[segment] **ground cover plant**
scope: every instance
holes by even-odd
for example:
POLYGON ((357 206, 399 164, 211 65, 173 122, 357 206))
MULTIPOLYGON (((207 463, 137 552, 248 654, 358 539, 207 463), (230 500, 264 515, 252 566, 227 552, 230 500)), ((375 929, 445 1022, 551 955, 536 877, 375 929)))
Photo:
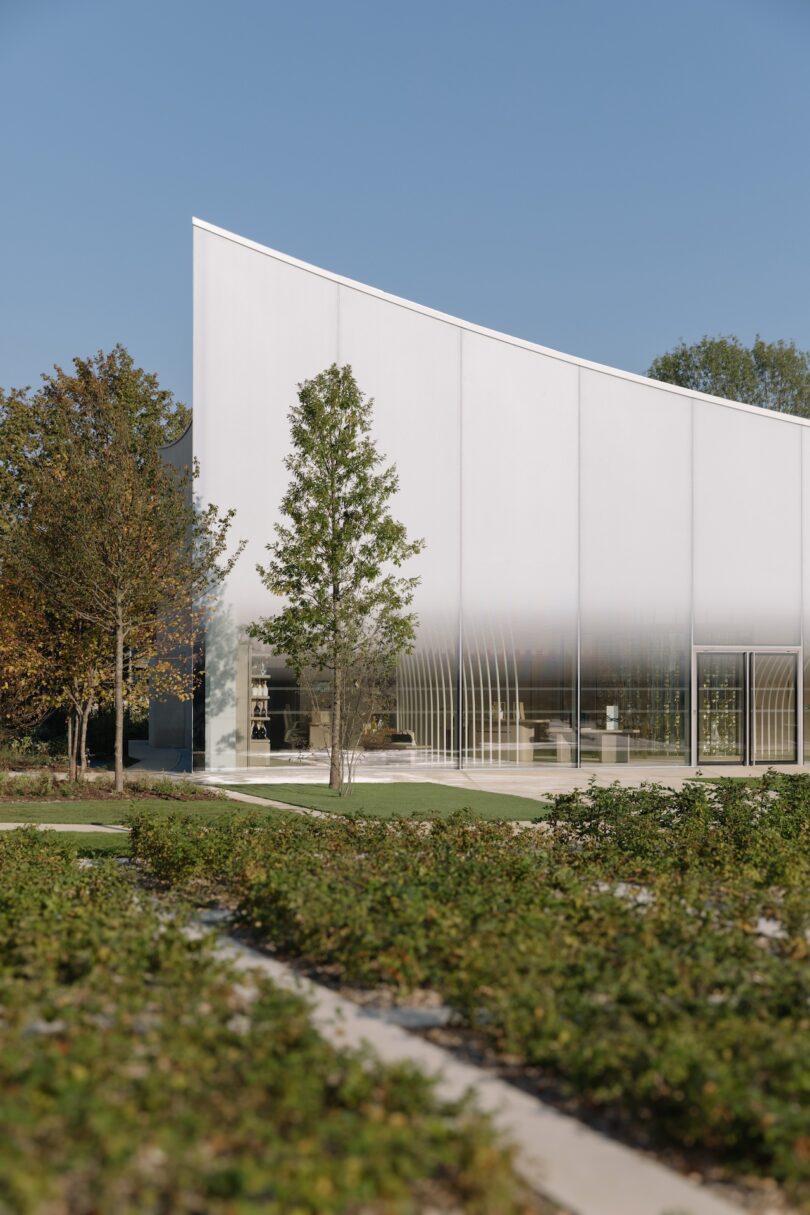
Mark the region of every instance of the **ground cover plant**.
POLYGON ((0 1209, 20 1215, 141 1215, 341 1212, 398 1213, 460 1209, 493 1215, 538 1209, 520 1193, 507 1156, 495 1141, 488 1124, 466 1105, 439 1104, 423 1076, 409 1068, 385 1069, 357 1052, 333 1050, 312 1030, 305 1002, 264 982, 248 985, 218 960, 207 937, 189 938, 179 908, 169 913, 132 880, 130 871, 108 860, 89 865, 48 833, 23 830, 0 836, 0 1209))
POLYGON ((466 1025, 503 1055, 540 1071, 585 1113, 614 1124, 637 1141, 678 1149, 687 1161, 721 1165, 731 1176, 776 1177, 798 1203, 810 1204, 810 779, 771 774, 757 786, 694 783, 677 792, 657 786, 599 789, 558 797, 546 823, 534 828, 479 822, 466 815, 425 823, 292 819, 265 827, 140 818, 133 825, 133 851, 146 872, 159 880, 229 902, 242 926, 275 948, 351 983, 438 990, 466 1025))
POLYGON ((199 785, 187 780, 178 780, 167 777, 147 778, 141 777, 128 780, 124 795, 115 792, 111 776, 105 774, 84 782, 75 782, 59 779, 50 771, 39 771, 29 774, 0 772, 0 801, 62 798, 72 800, 81 800, 148 799, 175 802, 225 801, 227 797, 215 786, 199 785))
POLYGON ((460 810, 468 810, 479 819, 530 821, 543 817, 548 808, 548 803, 515 795, 461 788, 420 781, 416 782, 354 782, 351 797, 346 797, 323 785, 296 784, 230 785, 224 787, 291 804, 337 814, 386 819, 402 817, 445 817, 460 810))
POLYGON ((49 769, 53 771, 67 771, 67 756, 61 743, 49 743, 35 739, 29 736, 15 737, 0 737, 0 771, 35 769, 49 769))

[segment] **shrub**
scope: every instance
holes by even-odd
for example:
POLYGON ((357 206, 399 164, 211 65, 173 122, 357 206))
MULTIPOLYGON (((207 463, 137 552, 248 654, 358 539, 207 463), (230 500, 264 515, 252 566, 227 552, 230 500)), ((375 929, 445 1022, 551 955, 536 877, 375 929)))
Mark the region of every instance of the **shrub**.
POLYGON ((597 789, 557 798, 548 828, 516 832, 509 823, 482 823, 462 815, 431 823, 293 819, 269 825, 166 823, 140 827, 133 835, 133 851, 147 871, 166 883, 220 888, 245 926, 279 950, 331 969, 349 982, 438 989, 467 1024, 500 1051, 541 1070, 585 1109, 599 1110, 646 1139, 708 1153, 735 1171, 771 1174, 807 1195, 810 1178, 810 968, 810 780, 769 774, 759 785, 693 783, 678 793, 659 787, 597 789))
POLYGON ((72 851, 42 833, 26 830, 0 836, 0 1209, 17 1212, 70 1211, 72 1215, 120 1215, 255 1212, 284 1215, 290 1212, 420 1211, 430 1202, 485 1215, 526 1211, 506 1154, 468 1103, 438 1103, 426 1078, 411 1068, 383 1068, 362 1053, 330 1048, 312 1028, 306 1003, 261 981, 251 988, 215 955, 209 938, 190 939, 181 909, 161 907, 113 863, 82 867, 72 851))

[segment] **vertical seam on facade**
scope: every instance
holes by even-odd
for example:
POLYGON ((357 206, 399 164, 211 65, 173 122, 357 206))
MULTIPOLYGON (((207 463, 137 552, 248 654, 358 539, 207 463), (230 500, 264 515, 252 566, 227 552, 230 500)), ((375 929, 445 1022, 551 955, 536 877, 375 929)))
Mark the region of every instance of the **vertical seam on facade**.
POLYGON ((690 401, 690 450, 689 454, 690 464, 690 643, 688 667, 689 689, 689 714, 688 719, 689 741, 689 766, 697 766, 697 739, 698 721, 697 717, 698 699, 695 650, 695 424, 695 402, 693 397, 690 401))
POLYGON ((805 503, 804 475, 805 469, 805 443, 803 430, 799 428, 799 487, 800 499, 799 528, 800 612, 799 642, 800 648, 797 662, 796 677, 796 763, 804 766, 804 645, 805 623, 805 521, 804 517, 805 503))
POLYGON ((458 452, 458 467, 459 483, 458 506, 459 513, 458 520, 458 625, 457 648, 457 711, 456 728, 457 766, 460 770, 464 766, 462 747, 464 726, 462 714, 463 668, 463 474, 463 330, 459 327, 458 332, 458 452))
POLYGON ((581 395, 582 369, 577 367, 577 602, 576 647, 575 724, 576 756, 576 767, 581 768, 581 610, 582 598, 581 594, 582 546, 582 495, 581 491, 582 477, 581 473, 582 459, 582 422, 581 395))
POLYGON ((342 287, 338 283, 337 288, 336 311, 336 362, 339 367, 341 361, 341 307, 342 287))

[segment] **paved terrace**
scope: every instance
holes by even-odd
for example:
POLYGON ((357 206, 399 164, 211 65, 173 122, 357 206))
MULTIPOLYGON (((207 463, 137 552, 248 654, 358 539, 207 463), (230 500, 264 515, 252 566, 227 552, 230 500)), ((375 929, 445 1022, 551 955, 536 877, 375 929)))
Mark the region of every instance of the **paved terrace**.
MULTIPOLYGON (((592 780, 601 787, 616 783, 624 787, 637 787, 643 783, 654 782, 677 788, 697 777, 748 777, 760 775, 770 767, 785 773, 810 772, 810 765, 706 765, 702 768, 676 765, 596 764, 575 768, 551 764, 538 764, 533 767, 456 768, 440 767, 404 758, 402 753, 363 756, 356 767, 356 782, 428 782, 497 793, 508 793, 541 800, 551 795, 586 788, 592 780)), ((193 778, 203 783, 225 783, 241 785, 283 783, 324 784, 328 778, 328 764, 324 755, 279 753, 272 764, 265 767, 236 768, 196 773, 193 778)), ((151 748, 145 743, 130 743, 130 756, 138 761, 130 770, 135 774, 146 771, 180 774, 188 771, 190 754, 177 750, 151 748)))
MULTIPOLYGON (((550 795, 584 789, 593 781, 601 787, 616 783, 624 787, 636 787, 653 781, 676 789, 697 777, 761 776, 766 766, 707 766, 703 768, 669 766, 595 765, 576 769, 549 765, 530 769, 453 769, 364 763, 356 773, 355 782, 428 782, 497 793, 505 793, 542 800, 550 795)), ((308 763, 295 760, 270 767, 233 769, 196 774, 196 779, 204 783, 224 783, 240 785, 283 783, 322 784, 329 778, 326 763, 308 763)), ((797 765, 772 765, 777 771, 795 773, 809 770, 797 765)))

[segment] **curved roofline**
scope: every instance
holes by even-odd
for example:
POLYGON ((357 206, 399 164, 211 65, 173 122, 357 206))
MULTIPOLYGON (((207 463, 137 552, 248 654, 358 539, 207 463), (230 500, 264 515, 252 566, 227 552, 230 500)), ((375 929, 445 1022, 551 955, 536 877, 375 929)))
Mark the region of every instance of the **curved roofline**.
POLYGON ((191 225, 211 234, 306 272, 386 302, 467 331, 522 349, 540 354, 574 366, 606 374, 638 384, 655 387, 697 401, 703 401, 778 421, 810 427, 810 419, 699 392, 560 352, 544 346, 478 325, 405 299, 305 262, 193 216, 191 225))

